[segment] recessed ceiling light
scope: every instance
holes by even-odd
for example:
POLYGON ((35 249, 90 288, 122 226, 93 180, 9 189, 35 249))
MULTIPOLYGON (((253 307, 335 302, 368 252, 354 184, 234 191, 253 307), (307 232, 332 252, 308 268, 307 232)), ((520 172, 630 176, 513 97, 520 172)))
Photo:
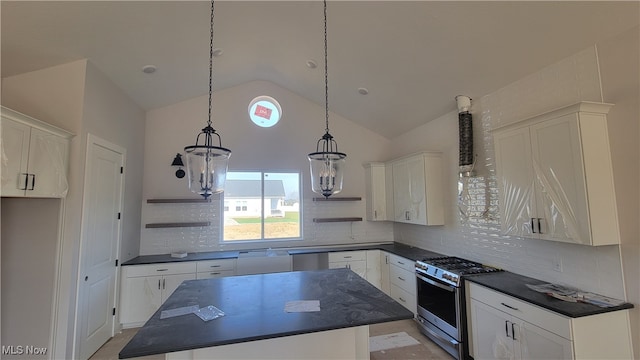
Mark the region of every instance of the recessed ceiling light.
POLYGON ((313 69, 317 68, 317 62, 315 60, 311 59, 310 59, 306 61, 306 66, 311 69, 313 69))
POLYGON ((362 95, 367 95, 369 93, 368 89, 364 88, 365 87, 361 87, 359 88, 358 89, 358 93, 362 95))
POLYGON ((223 49, 219 48, 214 48, 212 51, 213 58, 214 57, 218 57, 222 55, 223 53, 223 49))
POLYGON ((154 65, 146 65, 142 67, 142 71, 147 74, 151 74, 155 72, 157 69, 158 68, 154 65))

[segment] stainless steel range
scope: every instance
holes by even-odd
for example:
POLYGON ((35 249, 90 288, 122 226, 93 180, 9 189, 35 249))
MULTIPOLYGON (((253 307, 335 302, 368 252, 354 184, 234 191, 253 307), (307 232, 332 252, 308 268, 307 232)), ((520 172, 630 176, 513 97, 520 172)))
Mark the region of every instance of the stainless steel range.
POLYGON ((462 359, 466 351, 464 347, 466 335, 464 330, 465 314, 465 302, 464 289, 461 285, 463 276, 468 275, 493 272, 502 270, 455 257, 440 257, 416 261, 418 319, 420 331, 457 359, 462 359))

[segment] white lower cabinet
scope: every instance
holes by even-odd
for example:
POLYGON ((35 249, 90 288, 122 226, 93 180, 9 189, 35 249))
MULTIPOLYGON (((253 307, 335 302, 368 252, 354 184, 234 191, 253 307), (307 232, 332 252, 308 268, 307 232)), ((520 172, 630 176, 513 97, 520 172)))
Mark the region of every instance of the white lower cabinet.
POLYGON ((415 314, 417 313, 416 287, 415 262, 394 254, 389 254, 389 270, 390 296, 400 303, 415 314))
POLYGON ((471 304, 472 322, 482 325, 473 328, 474 350, 474 360, 487 359, 572 359, 572 342, 555 334, 523 321, 482 302, 472 299, 471 304))
POLYGON ((183 281, 196 279, 196 262, 185 262, 183 263, 168 263, 145 265, 134 265, 122 267, 122 279, 120 309, 120 321, 124 328, 142 326, 183 281))
POLYGON ((468 298, 470 302, 470 352, 475 360, 494 359, 627 359, 631 358, 631 344, 628 332, 628 311, 625 310, 577 318, 570 318, 553 312, 474 283, 467 282, 468 298), (624 330, 619 332, 614 329, 624 330))
POLYGON ((382 290, 381 263, 381 250, 366 250, 366 268, 365 279, 377 288, 382 290))
POLYGON ((345 267, 350 269, 363 278, 366 279, 367 266, 367 262, 366 251, 345 251, 341 252, 332 252, 328 254, 328 266, 330 269, 335 268, 341 268, 345 267))
POLYGON ((236 259, 219 259, 217 260, 213 260, 199 261, 196 263, 196 267, 197 273, 195 278, 200 279, 216 278, 236 275, 236 259))
POLYGON ((387 252, 381 250, 380 263, 380 282, 381 286, 380 288, 385 294, 390 295, 390 258, 391 254, 387 252))

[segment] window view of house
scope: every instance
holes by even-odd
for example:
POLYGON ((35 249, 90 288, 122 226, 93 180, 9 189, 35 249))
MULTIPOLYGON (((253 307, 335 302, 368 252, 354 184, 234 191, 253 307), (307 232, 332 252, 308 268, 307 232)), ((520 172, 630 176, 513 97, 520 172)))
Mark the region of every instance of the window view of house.
POLYGON ((288 239, 301 239, 300 204, 300 173, 254 172, 228 172, 224 195, 224 216, 223 241, 230 241, 288 239))

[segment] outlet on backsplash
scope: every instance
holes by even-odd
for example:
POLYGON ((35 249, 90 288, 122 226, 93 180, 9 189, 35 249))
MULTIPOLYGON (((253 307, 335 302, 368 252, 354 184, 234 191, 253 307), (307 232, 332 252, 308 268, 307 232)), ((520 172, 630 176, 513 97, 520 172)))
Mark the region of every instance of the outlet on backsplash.
POLYGON ((552 267, 554 271, 561 272, 563 271, 562 266, 562 258, 558 255, 554 255, 552 259, 552 267))

